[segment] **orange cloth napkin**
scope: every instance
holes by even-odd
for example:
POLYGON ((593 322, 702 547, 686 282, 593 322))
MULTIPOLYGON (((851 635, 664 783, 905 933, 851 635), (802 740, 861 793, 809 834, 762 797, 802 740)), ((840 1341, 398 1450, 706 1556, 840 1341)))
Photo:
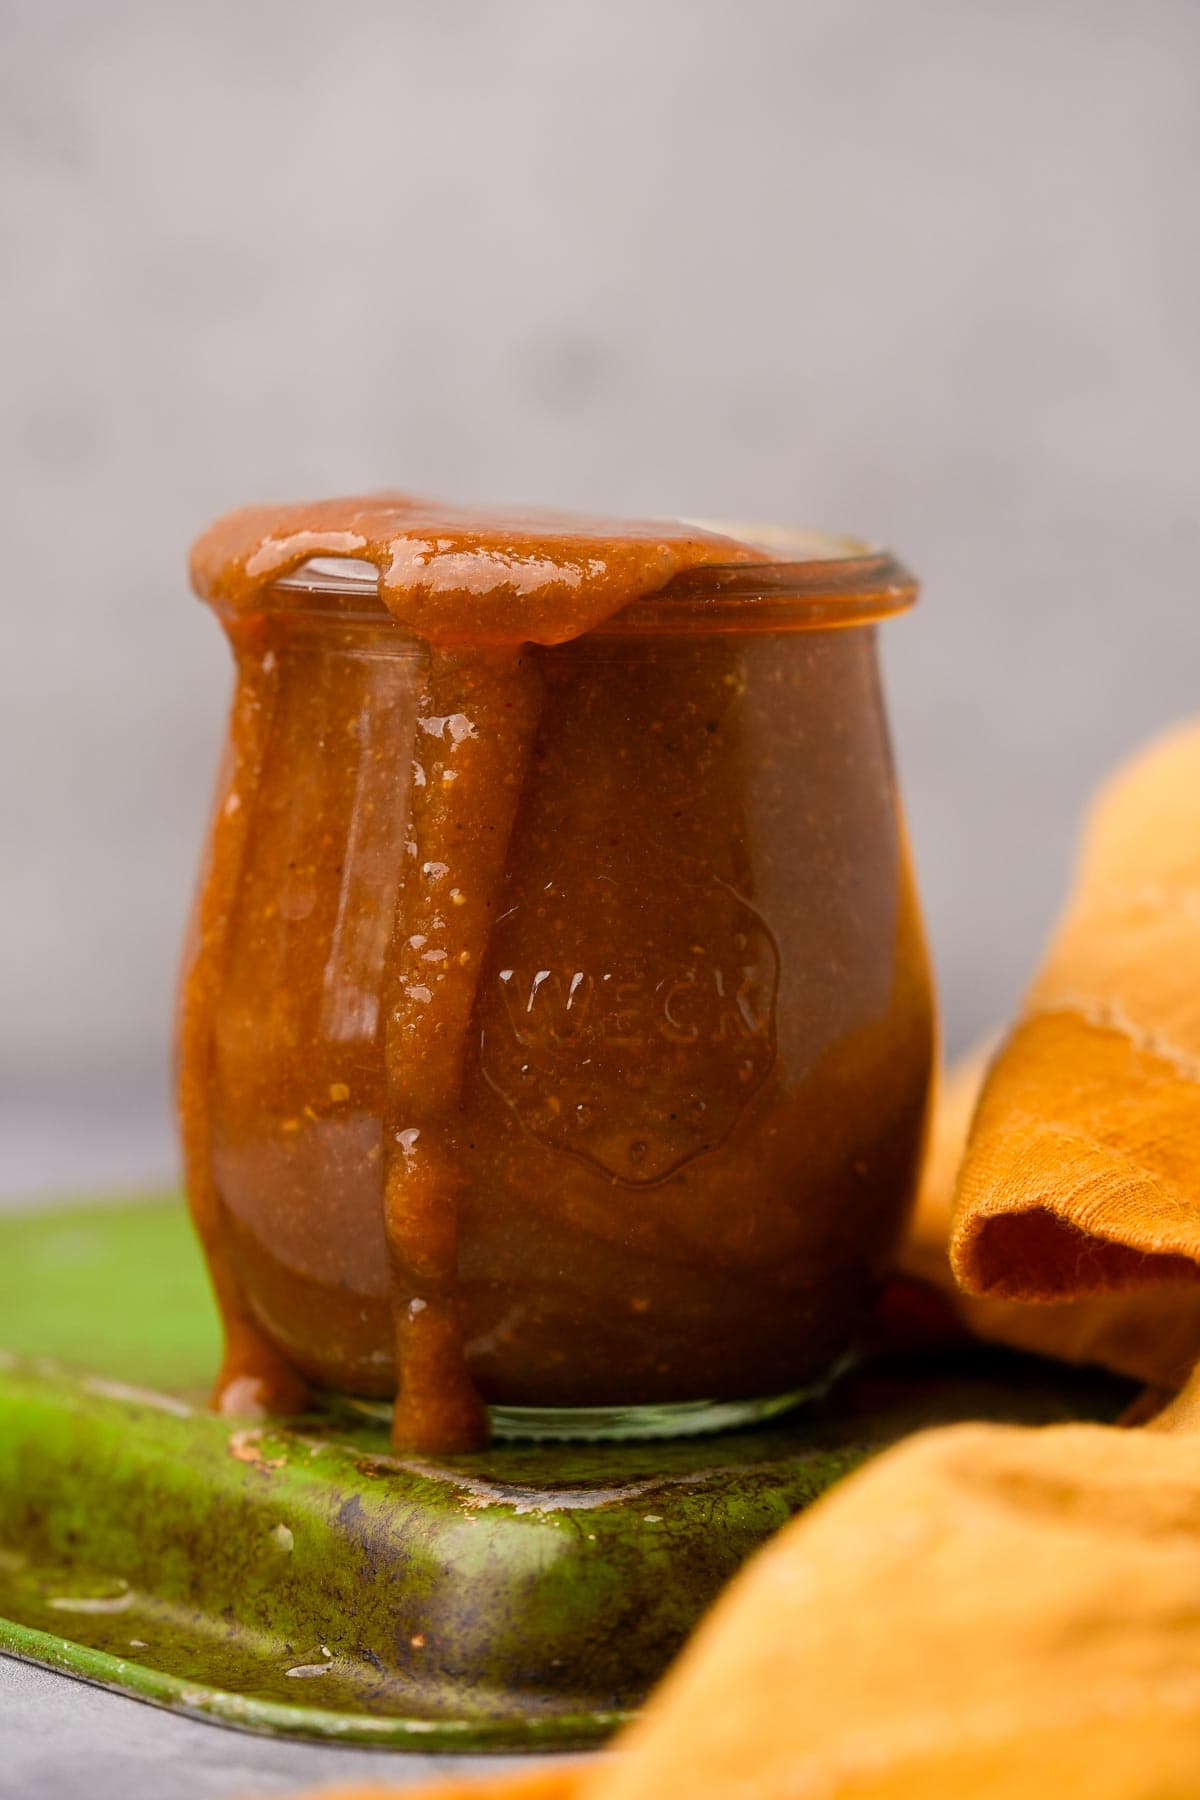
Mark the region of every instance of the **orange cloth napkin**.
MULTIPOLYGON (((963 1425, 915 1436, 849 1479, 777 1536, 730 1586, 614 1756, 485 1785, 441 1784, 426 1794, 541 1800, 1022 1800, 1041 1795, 1120 1800, 1175 1800, 1200 1795, 1200 1375, 1146 1427, 963 1425)), ((996 1054, 947 1084, 907 1267, 954 1293, 964 1320, 980 1334, 1075 1360, 1096 1360, 1174 1392, 1200 1356, 1200 726, 1157 743, 1103 793, 1088 828, 1077 888, 1019 1020, 996 1054)))
POLYGON ((1071 1361, 1097 1363, 1173 1392, 1200 1359, 1200 726, 1190 724, 1153 744, 1101 792, 1086 829, 1076 887, 1021 1016, 994 1060, 979 1051, 948 1083, 940 1105, 916 1219, 904 1258, 907 1269, 949 1291, 964 1322, 979 1335, 1071 1361))

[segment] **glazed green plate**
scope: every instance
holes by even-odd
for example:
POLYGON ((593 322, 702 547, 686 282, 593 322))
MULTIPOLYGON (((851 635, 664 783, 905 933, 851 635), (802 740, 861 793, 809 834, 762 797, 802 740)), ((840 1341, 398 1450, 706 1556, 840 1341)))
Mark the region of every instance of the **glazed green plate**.
POLYGON ((0 1650, 166 1706, 251 1730, 426 1750, 557 1749, 595 1743, 633 1713, 725 1581, 766 1537, 872 1452, 926 1423, 981 1416, 1032 1421, 1113 1416, 1124 1395, 1112 1384, 1023 1359, 972 1355, 860 1372, 819 1406, 768 1428, 710 1439, 615 1446, 507 1446, 442 1462, 393 1456, 380 1424, 344 1404, 285 1429, 215 1418, 202 1408, 219 1349, 215 1315, 182 1204, 173 1198, 0 1219, 0 1650))

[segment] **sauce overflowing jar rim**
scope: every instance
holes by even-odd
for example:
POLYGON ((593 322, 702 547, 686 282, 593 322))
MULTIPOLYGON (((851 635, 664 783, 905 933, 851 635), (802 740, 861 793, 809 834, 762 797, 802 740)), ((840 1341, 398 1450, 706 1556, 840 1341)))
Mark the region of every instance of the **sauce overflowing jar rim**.
MULTIPOLYGON (((705 565, 683 571, 656 592, 633 601, 587 635, 625 635, 637 631, 792 631, 830 629, 871 623, 909 610, 918 595, 917 579, 889 552, 855 540, 816 533, 786 533, 763 528, 743 532, 747 538, 761 541, 774 552, 770 560, 705 565), (803 555, 785 556, 782 552, 793 549, 803 555)), ((272 583, 262 594, 261 611, 366 624, 396 624, 379 595, 378 571, 373 564, 353 558, 315 557, 272 583)))

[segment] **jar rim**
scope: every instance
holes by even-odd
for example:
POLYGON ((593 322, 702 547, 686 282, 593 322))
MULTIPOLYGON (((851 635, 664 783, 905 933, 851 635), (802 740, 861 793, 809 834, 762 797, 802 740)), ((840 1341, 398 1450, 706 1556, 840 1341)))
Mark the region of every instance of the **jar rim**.
MULTIPOLYGON (((773 553, 769 560, 699 565, 681 572, 656 592, 633 601, 587 635, 624 635, 633 630, 810 630, 870 623, 908 610, 917 598, 917 580, 890 552, 857 539, 813 531, 793 531, 763 526, 734 528, 705 521, 705 529, 731 531, 773 553)), ((351 558, 317 556, 272 582, 264 595, 265 608, 378 622, 389 616, 379 596, 379 572, 373 563, 351 558)))

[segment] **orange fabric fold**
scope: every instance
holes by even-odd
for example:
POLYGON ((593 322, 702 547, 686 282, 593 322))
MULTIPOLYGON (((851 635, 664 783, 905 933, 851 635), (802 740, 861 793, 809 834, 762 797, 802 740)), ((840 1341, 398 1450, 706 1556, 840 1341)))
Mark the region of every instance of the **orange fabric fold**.
POLYGON ((372 1783, 313 1790, 306 1796, 297 1796, 294 1800, 396 1800, 399 1796, 412 1800, 577 1800, 581 1782, 588 1772, 588 1765, 574 1763, 495 1777, 453 1777, 417 1787, 372 1783))
POLYGON ((1034 1302, 1002 1298, 994 1291, 981 1295, 960 1288, 950 1264, 949 1246, 957 1183, 971 1124, 992 1053, 990 1048, 975 1052, 947 1078, 939 1097, 917 1209, 901 1259, 902 1271, 940 1290, 968 1331, 981 1339, 1079 1365, 1097 1365, 1171 1393, 1185 1381, 1200 1356, 1200 1284, 1190 1272, 1184 1278, 1163 1279, 1163 1263, 1147 1261, 1147 1284, 1114 1292, 1034 1302))
POLYGON ((312 1790, 307 1796, 297 1796, 294 1800, 396 1800, 401 1795, 413 1800, 577 1800, 581 1782, 588 1772, 588 1766, 576 1763, 535 1769, 528 1772, 490 1778, 454 1777, 415 1787, 373 1783, 312 1790))
MULTIPOLYGON (((986 1073, 958 1179, 950 1239, 952 1276, 967 1294, 1020 1302, 1070 1302, 1053 1322, 1070 1335, 1082 1328, 1085 1353, 1167 1386, 1179 1385, 1200 1351, 1200 729, 1193 724, 1156 742, 1101 793, 1088 823, 1075 890, 1018 1022, 986 1073), (1119 1300, 1083 1314, 1078 1303, 1134 1295, 1133 1305, 1119 1300)), ((1052 1331, 1039 1347, 1063 1352, 1052 1331)))
POLYGON ((509 1782, 441 1785, 427 1795, 523 1800, 1025 1800, 1042 1794, 1093 1800, 1179 1800, 1200 1794, 1200 1373, 1185 1379, 1200 1357, 1200 725, 1156 743, 1101 794, 1088 828, 1075 891, 1018 1021, 994 1055, 982 1054, 945 1086, 905 1269, 947 1291, 970 1330, 1016 1346, 1130 1373, 1176 1395, 1148 1427, 963 1425, 918 1435, 880 1457, 779 1533, 731 1585, 613 1755, 509 1782))

